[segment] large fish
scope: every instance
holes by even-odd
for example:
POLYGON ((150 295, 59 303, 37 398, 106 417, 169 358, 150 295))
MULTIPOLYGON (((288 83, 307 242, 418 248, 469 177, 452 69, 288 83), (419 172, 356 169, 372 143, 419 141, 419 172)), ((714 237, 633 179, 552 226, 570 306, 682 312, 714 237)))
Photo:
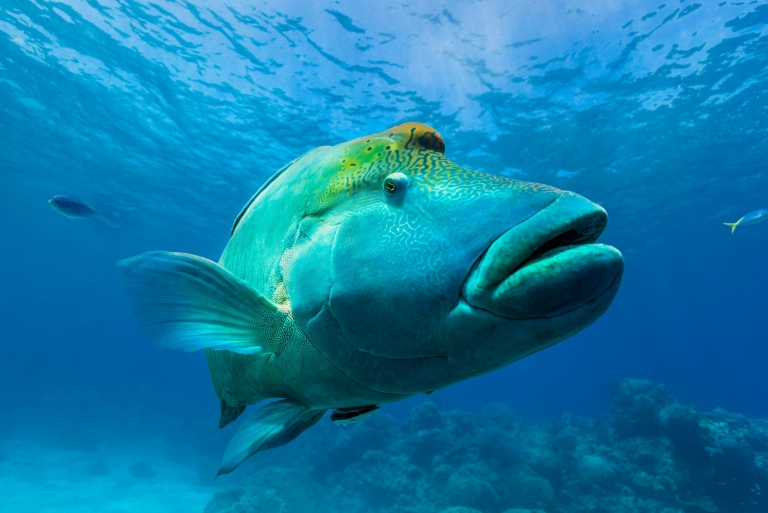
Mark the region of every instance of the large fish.
POLYGON ((617 292, 623 273, 623 256, 611 246, 594 244, 608 222, 604 209, 574 193, 467 169, 444 157, 444 141, 433 128, 410 122, 386 131, 338 145, 314 149, 278 171, 254 195, 235 220, 230 239, 218 263, 186 253, 150 252, 121 262, 138 320, 160 345, 190 351, 205 349, 215 391, 221 402, 220 428, 235 420, 248 405, 275 398, 242 423, 227 449, 218 475, 229 473, 254 453, 287 444, 333 409, 332 421, 351 422, 369 417, 378 405, 439 389, 502 367, 566 339, 593 323, 606 311, 617 292))

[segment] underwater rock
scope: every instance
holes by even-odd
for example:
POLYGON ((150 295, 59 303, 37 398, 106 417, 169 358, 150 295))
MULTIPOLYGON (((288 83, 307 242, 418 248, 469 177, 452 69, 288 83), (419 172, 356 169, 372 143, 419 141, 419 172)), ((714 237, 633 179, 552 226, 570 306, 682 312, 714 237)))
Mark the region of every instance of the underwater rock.
POLYGON ((329 484, 334 481, 334 475, 349 465, 360 460, 364 453, 387 448, 398 435, 400 428, 390 414, 379 412, 376 415, 359 424, 343 425, 326 425, 324 430, 318 430, 317 434, 322 438, 322 443, 313 445, 311 449, 318 457, 314 458, 311 475, 319 482, 329 484))
POLYGON ((551 507, 556 498, 556 494, 549 480, 533 472, 525 471, 518 474, 508 481, 500 484, 499 488, 503 495, 503 502, 506 509, 511 507, 516 508, 530 508, 534 509, 551 507))
POLYGON ((624 437, 642 437, 659 436, 664 432, 659 415, 664 408, 674 402, 672 396, 664 386, 647 380, 626 379, 618 383, 614 388, 612 396, 613 404, 609 417, 609 422, 618 435, 624 437))
POLYGON ((664 434, 672 443, 675 450, 677 460, 690 472, 706 472, 708 458, 702 429, 700 425, 700 415, 694 407, 675 403, 667 406, 659 413, 659 420, 664 430, 664 434))
POLYGON ((105 462, 99 460, 94 462, 87 467, 84 472, 86 475, 93 476, 103 476, 109 474, 109 469, 105 462))
POLYGON ((579 462, 579 468, 582 478, 596 484, 605 484, 614 481, 616 477, 616 472, 606 459, 598 455, 584 455, 579 462))
POLYGON ((757 466, 755 454, 746 442, 740 441, 733 437, 728 436, 719 440, 715 449, 710 451, 712 462, 712 473, 715 484, 712 496, 715 503, 729 510, 738 508, 745 498, 762 499, 762 490, 768 486, 765 474, 761 475, 757 466))
POLYGON ((699 424, 700 415, 695 408, 677 403, 673 403, 665 407, 659 413, 659 419, 667 437, 672 439, 676 439, 688 437, 701 438, 701 428, 699 424))
POLYGON ((133 465, 129 469, 129 471, 134 477, 144 479, 150 479, 154 478, 156 474, 154 470, 150 465, 145 462, 141 461, 133 465))
POLYGON ((478 436, 478 442, 479 456, 483 461, 494 462, 501 468, 509 468, 521 465, 525 462, 524 451, 520 444, 518 439, 514 437, 514 433, 506 432, 499 428, 494 424, 488 424, 488 427, 480 432, 478 436))
POLYGON ((413 442, 409 453, 411 462, 418 466, 427 468, 431 467, 436 456, 440 455, 446 447, 451 445, 448 434, 438 429, 430 429, 428 430, 422 430, 414 434, 413 442))
MULTIPOLYGON (((715 504, 710 496, 706 495, 677 493, 675 497, 678 503, 696 511, 702 511, 714 513, 720 511, 720 508, 715 504)), ((725 511, 731 511, 730 509, 725 511)))
POLYGON ((449 477, 446 488, 446 497, 451 504, 477 509, 483 511, 488 511, 494 509, 499 501, 499 496, 492 486, 487 482, 473 475, 462 469, 454 473, 449 477))
POLYGON ((510 435, 514 435, 519 432, 526 432, 530 427, 530 422, 516 414, 509 406, 502 404, 497 403, 486 406, 482 411, 479 420, 487 426, 491 426, 510 435))
POLYGON ((442 413, 439 406, 433 401, 429 400, 424 402, 413 410, 409 418, 408 427, 412 430, 416 432, 423 430, 435 429, 442 422, 442 413))

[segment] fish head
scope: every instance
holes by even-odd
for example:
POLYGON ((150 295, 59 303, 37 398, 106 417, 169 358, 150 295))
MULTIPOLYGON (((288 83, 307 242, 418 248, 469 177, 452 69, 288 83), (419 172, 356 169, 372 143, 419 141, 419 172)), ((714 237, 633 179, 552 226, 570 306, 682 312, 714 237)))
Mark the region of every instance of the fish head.
POLYGON ((606 311, 618 290, 623 271, 623 257, 614 247, 594 243, 607 225, 606 210, 577 194, 538 184, 505 178, 465 168, 446 158, 444 141, 433 128, 410 122, 390 130, 315 152, 299 163, 303 174, 290 180, 302 184, 293 197, 302 203, 300 226, 281 262, 295 319, 327 358, 360 382, 400 393, 416 393, 440 388, 472 376, 489 372, 557 343, 590 325, 606 311), (440 362, 426 375, 414 376, 421 362, 440 362))
POLYGON ((48 204, 55 210, 63 214, 67 215, 70 203, 67 196, 63 195, 57 195, 48 200, 48 204))

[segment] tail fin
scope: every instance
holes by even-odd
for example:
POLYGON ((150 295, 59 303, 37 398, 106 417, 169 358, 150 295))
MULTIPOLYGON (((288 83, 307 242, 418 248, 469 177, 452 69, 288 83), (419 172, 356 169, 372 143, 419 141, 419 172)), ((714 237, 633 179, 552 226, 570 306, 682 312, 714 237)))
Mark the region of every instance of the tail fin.
POLYGON ((732 227, 731 228, 732 234, 734 233, 736 228, 739 224, 744 218, 743 217, 734 223, 723 223, 724 225, 732 227))

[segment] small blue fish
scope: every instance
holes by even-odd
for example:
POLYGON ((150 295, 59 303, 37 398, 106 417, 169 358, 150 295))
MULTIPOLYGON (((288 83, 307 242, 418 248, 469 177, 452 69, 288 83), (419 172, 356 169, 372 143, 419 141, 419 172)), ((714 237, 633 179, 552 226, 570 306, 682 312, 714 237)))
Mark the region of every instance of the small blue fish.
POLYGON ((768 209, 758 209, 750 212, 744 216, 734 223, 723 223, 726 225, 731 227, 733 233, 738 225, 744 225, 755 224, 766 220, 768 217, 768 209))
POLYGON ((97 216, 101 216, 100 212, 78 198, 70 195, 56 195, 47 202, 57 211, 63 215, 70 218, 85 218, 97 216))
POLYGON ((77 197, 69 195, 56 195, 47 202, 57 211, 66 217, 74 219, 91 218, 96 218, 110 228, 117 228, 107 216, 112 217, 111 212, 106 215, 102 212, 98 211, 77 197))

